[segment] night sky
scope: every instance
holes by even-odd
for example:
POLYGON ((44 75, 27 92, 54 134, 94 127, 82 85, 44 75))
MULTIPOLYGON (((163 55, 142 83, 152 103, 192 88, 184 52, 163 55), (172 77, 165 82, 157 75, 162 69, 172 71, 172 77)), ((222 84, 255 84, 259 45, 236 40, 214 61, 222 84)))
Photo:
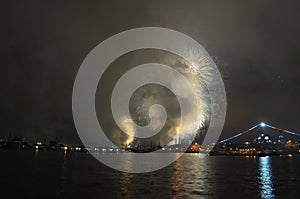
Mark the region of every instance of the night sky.
POLYGON ((188 35, 202 44, 213 58, 222 74, 227 93, 228 108, 225 126, 221 137, 231 135, 238 131, 246 129, 261 121, 269 123, 282 128, 300 132, 300 80, 299 76, 300 70, 299 52, 300 48, 300 11, 300 5, 295 1, 278 3, 274 1, 222 1, 218 2, 198 1, 137 1, 107 1, 103 3, 99 1, 78 1, 50 2, 30 1, 8 2, 2 3, 1 10, 1 33, 0 102, 0 138, 7 138, 10 131, 15 136, 25 137, 29 140, 44 139, 52 139, 56 136, 63 136, 62 142, 79 143, 72 116, 72 89, 76 74, 83 60, 92 49, 102 41, 115 34, 133 28, 152 26, 174 29, 188 35))

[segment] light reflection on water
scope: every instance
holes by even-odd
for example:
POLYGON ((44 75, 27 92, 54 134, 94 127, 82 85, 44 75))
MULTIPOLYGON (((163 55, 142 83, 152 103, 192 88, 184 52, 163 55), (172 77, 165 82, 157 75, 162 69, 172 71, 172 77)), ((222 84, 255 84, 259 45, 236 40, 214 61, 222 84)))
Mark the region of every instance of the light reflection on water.
POLYGON ((274 197, 274 191, 273 193, 274 188, 272 187, 274 187, 272 179, 272 172, 271 163, 271 159, 268 155, 267 157, 260 157, 259 160, 258 176, 259 184, 259 189, 260 193, 259 194, 260 198, 265 199, 275 198, 274 197))
MULTIPOLYGON (((234 198, 242 199, 263 198, 299 198, 300 190, 300 156, 286 157, 288 156, 256 157, 220 156, 208 156, 202 159, 193 154, 186 154, 166 168, 150 173, 134 174, 116 171, 109 168, 101 164, 89 154, 81 153, 61 153, 53 151, 36 153, 29 151, 20 152, 18 151, 0 151, 0 156, 1 160, 0 169, 0 176, 1 198, 5 198, 6 194, 10 198, 40 198, 37 196, 44 196, 41 198, 121 198, 164 198, 168 199, 179 198, 234 198)), ((130 157, 124 163, 131 164, 130 157)))
POLYGON ((120 189, 120 191, 118 195, 119 198, 125 198, 123 199, 129 198, 132 194, 132 180, 133 176, 129 173, 124 172, 120 173, 119 180, 121 185, 122 185, 120 189))
POLYGON ((174 171, 172 176, 171 177, 171 189, 172 189, 175 194, 176 192, 176 197, 174 194, 172 198, 177 198, 180 193, 183 189, 183 185, 182 181, 183 177, 182 175, 183 175, 182 165, 180 161, 176 161, 174 164, 174 171))

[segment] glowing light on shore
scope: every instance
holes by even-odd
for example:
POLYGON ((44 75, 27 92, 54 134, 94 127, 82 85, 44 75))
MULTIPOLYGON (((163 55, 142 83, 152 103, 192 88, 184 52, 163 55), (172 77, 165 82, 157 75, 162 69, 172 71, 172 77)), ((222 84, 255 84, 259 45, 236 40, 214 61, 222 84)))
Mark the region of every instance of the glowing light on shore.
POLYGON ((134 121, 129 117, 125 117, 122 121, 121 123, 125 130, 125 133, 128 135, 127 138, 123 144, 124 145, 127 147, 129 146, 134 139, 135 131, 133 124, 134 121))
POLYGON ((177 136, 178 135, 180 130, 180 126, 177 126, 176 129, 177 136))

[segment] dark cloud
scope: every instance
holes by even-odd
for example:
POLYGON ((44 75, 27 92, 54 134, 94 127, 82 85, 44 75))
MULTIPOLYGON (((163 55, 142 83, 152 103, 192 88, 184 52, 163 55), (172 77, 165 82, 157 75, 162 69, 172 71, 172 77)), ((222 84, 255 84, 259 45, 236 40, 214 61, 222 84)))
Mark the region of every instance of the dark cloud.
POLYGON ((104 3, 97 1, 41 2, 36 1, 22 1, 18 2, 7 2, 1 8, 1 51, 0 83, 1 137, 5 137, 10 130, 16 135, 29 137, 44 138, 50 139, 58 135, 63 135, 66 142, 79 142, 73 123, 71 108, 71 97, 73 82, 77 71, 83 59, 93 47, 110 36, 126 29, 147 26, 156 26, 174 29, 182 32, 192 37, 202 44, 215 59, 224 77, 228 98, 228 112, 223 136, 231 132, 245 128, 261 120, 286 128, 300 131, 299 121, 300 117, 299 113, 300 107, 299 99, 300 83, 299 74, 300 70, 298 54, 300 47, 299 6, 297 2, 252 1, 246 2, 233 1, 219 2, 197 1, 108 1, 104 3))

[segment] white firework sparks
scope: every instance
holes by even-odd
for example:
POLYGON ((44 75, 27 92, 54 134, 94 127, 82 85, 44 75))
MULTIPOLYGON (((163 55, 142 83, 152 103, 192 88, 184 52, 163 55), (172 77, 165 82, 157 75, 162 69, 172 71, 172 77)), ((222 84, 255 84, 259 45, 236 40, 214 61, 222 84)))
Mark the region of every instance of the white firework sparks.
MULTIPOLYGON (((169 137, 174 137, 179 134, 179 138, 189 138, 195 136, 199 128, 204 127, 206 121, 208 121, 210 117, 210 101, 209 94, 206 87, 205 83, 204 78, 208 78, 212 75, 211 67, 209 67, 209 59, 206 55, 200 54, 192 50, 187 50, 189 60, 192 60, 192 62, 187 62, 186 60, 182 60, 175 62, 172 60, 168 60, 168 62, 173 63, 175 69, 183 75, 187 79, 190 84, 196 95, 196 101, 192 101, 186 94, 186 90, 184 85, 177 79, 173 77, 169 78, 170 88, 178 91, 179 95, 177 98, 183 99, 182 101, 186 102, 190 108, 190 113, 186 115, 182 115, 181 117, 185 117, 188 119, 184 121, 190 121, 192 122, 182 123, 178 127, 179 121, 180 121, 178 117, 170 119, 174 125, 169 128, 165 133, 169 135, 169 137)), ((143 96, 140 96, 135 109, 135 117, 134 121, 127 116, 123 119, 122 124, 126 130, 126 131, 130 132, 128 138, 125 142, 127 143, 133 141, 135 133, 135 130, 132 126, 133 122, 138 122, 138 124, 143 126, 148 124, 151 120, 149 114, 149 109, 154 103, 154 97, 149 97, 143 98, 143 96)), ((169 143, 164 138, 160 139, 160 143, 167 144, 169 143)))

